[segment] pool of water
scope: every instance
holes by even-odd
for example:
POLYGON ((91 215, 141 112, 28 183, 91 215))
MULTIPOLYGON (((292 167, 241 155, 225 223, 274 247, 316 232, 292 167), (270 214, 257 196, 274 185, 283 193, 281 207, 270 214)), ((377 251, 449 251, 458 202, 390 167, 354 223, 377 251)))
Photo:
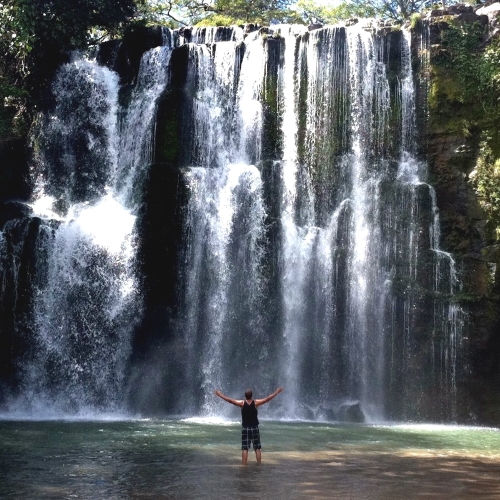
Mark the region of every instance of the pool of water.
POLYGON ((252 452, 247 467, 240 465, 240 425, 236 422, 219 422, 190 419, 160 420, 88 421, 0 421, 0 499, 169 499, 173 500, 196 499, 389 499, 431 498, 444 499, 500 499, 500 433, 499 429, 420 425, 342 425, 296 422, 261 421, 262 464, 257 466, 252 452))

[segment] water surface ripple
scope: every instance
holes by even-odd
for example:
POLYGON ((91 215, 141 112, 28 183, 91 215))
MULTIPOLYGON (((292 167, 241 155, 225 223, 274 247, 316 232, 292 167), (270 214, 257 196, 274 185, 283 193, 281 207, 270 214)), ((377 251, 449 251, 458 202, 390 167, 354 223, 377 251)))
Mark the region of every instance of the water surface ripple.
POLYGON ((436 498, 441 499, 500 498, 500 433, 498 429, 443 426, 374 426, 265 421, 261 423, 263 463, 257 466, 252 455, 247 467, 240 466, 240 425, 236 422, 211 423, 185 420, 133 420, 126 421, 0 421, 0 498, 5 499, 143 499, 262 499, 387 499, 436 498))

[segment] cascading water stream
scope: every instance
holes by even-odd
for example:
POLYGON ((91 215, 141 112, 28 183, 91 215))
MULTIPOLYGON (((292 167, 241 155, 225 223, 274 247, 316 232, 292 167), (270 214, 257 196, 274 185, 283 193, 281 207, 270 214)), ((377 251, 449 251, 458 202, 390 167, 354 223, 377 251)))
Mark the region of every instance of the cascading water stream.
POLYGON ((157 105, 158 98, 165 88, 168 82, 168 69, 172 48, 168 45, 147 51, 142 57, 137 78, 137 82, 132 91, 129 106, 122 112, 124 116, 120 119, 118 163, 118 167, 113 179, 114 181, 113 190, 117 195, 124 206, 133 208, 137 204, 143 179, 140 177, 147 173, 147 169, 153 158, 154 143, 153 139, 157 105), (132 193, 135 188, 139 193, 132 193))
MULTIPOLYGON (((306 134, 308 145, 305 168, 301 166, 303 173, 298 177, 296 159, 285 157, 283 179, 285 196, 282 222, 284 229, 283 254, 285 355, 290 361, 283 374, 295 402, 302 401, 313 407, 331 407, 335 399, 362 399, 364 404, 381 403, 377 396, 382 385, 382 347, 378 338, 367 338, 369 314, 384 304, 371 304, 368 290, 376 290, 379 281, 376 254, 368 252, 371 238, 376 236, 376 229, 369 228, 365 217, 368 210, 376 217, 376 206, 370 206, 368 199, 377 200, 377 181, 365 173, 365 143, 370 143, 370 133, 375 134, 371 109, 375 99, 378 124, 384 129, 383 117, 387 107, 387 94, 383 79, 377 78, 380 64, 370 58, 374 50, 370 34, 362 30, 347 30, 347 55, 342 42, 345 32, 334 27, 310 34, 303 49, 308 80, 306 134), (339 164, 347 183, 338 187, 337 206, 326 200, 334 209, 331 214, 318 213, 325 208, 315 202, 311 188, 303 191, 301 197, 302 217, 298 218, 295 212, 297 190, 302 182, 311 186, 308 171, 321 171, 330 160, 325 154, 325 144, 320 135, 323 127, 336 126, 332 113, 343 116, 346 95, 351 95, 351 122, 352 152, 341 158, 339 164), (335 293, 342 278, 348 281, 345 325, 339 323, 335 293), (348 258, 344 258, 345 250, 335 245, 343 235, 346 216, 350 218, 348 234, 354 239, 348 245, 348 258), (334 349, 340 350, 347 361, 341 374, 333 365, 334 349), (311 352, 320 360, 319 367, 330 367, 323 375, 310 364, 311 352), (304 383, 305 371, 311 375, 311 370, 314 374, 309 388, 304 383), (322 218, 328 222, 323 228, 314 224, 322 218), (312 283, 316 292, 311 295, 312 283), (334 60, 339 64, 330 66, 334 60)), ((292 123, 299 123, 296 115, 283 121, 284 145, 296 139, 292 123)), ((294 67, 294 38, 286 37, 285 44, 290 43, 289 62, 285 51, 284 67, 294 67)), ((299 88, 291 96, 282 100, 294 111, 298 108, 299 88)), ((345 148, 348 129, 344 129, 339 138, 340 148, 345 148)), ((304 416, 304 407, 295 406, 295 414, 304 416)), ((290 109, 285 109, 284 116, 291 114, 290 109)), ((284 150, 285 155, 290 154, 289 148, 284 150)), ((283 93, 289 92, 284 84, 283 93)))
MULTIPOLYGON (((283 229, 282 255, 284 324, 283 335, 283 350, 282 355, 286 362, 282 364, 282 380, 290 395, 290 414, 297 414, 296 404, 300 388, 297 368, 300 363, 299 355, 305 331, 304 318, 304 302, 305 286, 317 231, 315 227, 301 228, 296 225, 297 180, 298 170, 297 145, 298 123, 298 91, 295 77, 295 54, 298 35, 292 27, 280 27, 280 33, 284 40, 284 50, 283 65, 279 81, 281 94, 278 102, 281 109, 283 144, 283 159, 281 165, 282 186, 282 209, 281 222, 283 229)), ((305 211, 310 215, 305 222, 311 227, 311 197, 305 201, 305 211)), ((306 185, 311 183, 306 173, 304 178, 306 185)))
MULTIPOLYGON (((307 75, 307 114, 305 135, 308 147, 304 157, 307 167, 300 166, 296 154, 298 115, 301 79, 285 76, 282 83, 283 185, 282 219, 283 235, 283 268, 284 339, 282 355, 287 361, 283 365, 282 378, 290 391, 292 413, 304 416, 332 405, 360 401, 366 416, 377 419, 383 418, 386 394, 384 390, 392 368, 386 364, 386 353, 394 351, 386 327, 397 322, 392 300, 394 261, 401 249, 396 238, 391 250, 384 225, 378 227, 378 221, 389 220, 392 226, 405 212, 409 279, 417 280, 420 251, 418 238, 420 222, 418 186, 424 183, 425 167, 412 157, 415 146, 415 108, 409 34, 404 33, 401 40, 401 75, 394 100, 400 102, 400 155, 397 179, 403 205, 394 206, 383 199, 391 173, 383 153, 387 150, 391 112, 391 89, 386 73, 387 62, 383 41, 361 28, 345 29, 345 52, 342 51, 342 30, 327 28, 309 35, 299 51, 306 54, 305 60, 294 61, 295 39, 288 33, 281 33, 285 44, 282 74, 286 76, 292 67, 307 75), (323 204, 316 202, 311 189, 303 189, 297 204, 297 190, 313 183, 308 172, 318 173, 329 160, 324 154, 325 142, 318 132, 325 126, 336 127, 332 116, 349 116, 348 127, 340 128, 341 148, 351 144, 339 161, 342 185, 332 186, 337 192, 337 208, 326 217, 322 216, 323 204), (332 61, 336 62, 333 76, 324 71, 332 61), (330 222, 323 227, 314 225, 323 218, 330 222), (324 375, 316 374, 312 357, 324 375), (343 231, 344 217, 348 219, 347 235, 343 231), (325 95, 337 96, 336 106, 325 95), (296 206, 302 206, 302 217, 297 217, 296 206), (335 361, 341 364, 340 369, 334 367, 335 361), (341 311, 342 299, 346 310, 341 311)), ((414 305, 410 300, 405 304, 404 351, 411 356, 414 305)), ((430 191, 432 219, 429 228, 432 235, 440 230, 432 188, 426 184, 430 191)), ((450 346, 441 357, 451 361, 455 334, 446 335, 450 346)), ((436 255, 444 255, 435 237, 429 243, 436 255)), ((443 275, 436 269, 434 290, 443 285, 443 275)), ((453 262, 449 259, 444 266, 455 277, 453 262)), ((436 318, 448 317, 451 313, 436 310, 436 318)), ((447 366, 442 373, 454 373, 447 366)))
MULTIPOLYGON (((407 236, 408 252, 408 275, 414 287, 423 272, 419 268, 419 258, 425 266, 425 259, 420 256, 422 250, 419 246, 419 234, 425 234, 423 229, 418 224, 420 200, 424 192, 429 200, 430 209, 428 229, 428 243, 432 258, 431 286, 434 297, 432 303, 434 324, 429 327, 432 331, 432 344, 430 350, 431 365, 442 391, 446 394, 445 400, 447 406, 446 413, 455 419, 457 386, 456 381, 457 366, 461 359, 460 347, 462 342, 462 333, 464 322, 464 312, 453 300, 453 295, 461 288, 455 262, 451 254, 440 249, 440 224, 435 189, 425 182, 426 172, 425 165, 416 159, 414 153, 416 146, 415 121, 415 94, 413 90, 413 78, 410 51, 410 34, 405 33, 402 55, 403 68, 404 72, 401 89, 402 119, 402 155, 398 168, 398 178, 404 190, 408 191, 407 200, 409 213, 413 214, 410 220, 407 236)), ((405 357, 409 363, 413 354, 411 345, 414 341, 411 331, 415 321, 414 314, 418 292, 416 287, 409 295, 405 304, 405 357)), ((425 31, 421 41, 422 63, 426 72, 428 48, 425 44, 425 31)))
MULTIPOLYGON (((258 158, 258 148, 261 104, 258 100, 259 74, 253 75, 249 71, 263 65, 264 51, 259 39, 248 46, 240 64, 239 47, 236 42, 220 42, 211 50, 205 46, 190 45, 190 59, 198 84, 193 109, 193 162, 198 166, 189 168, 185 178, 191 197, 188 205, 186 258, 187 264, 186 304, 185 323, 183 327, 188 360, 186 378, 188 387, 202 386, 204 395, 200 405, 205 413, 213 410, 213 390, 233 382, 232 371, 238 362, 245 363, 246 354, 242 352, 232 355, 238 343, 244 348, 253 341, 240 338, 246 334, 254 336, 258 334, 258 323, 250 316, 257 306, 260 292, 259 271, 261 256, 259 241, 262 235, 264 211, 262 199, 262 183, 258 170, 250 164, 250 159, 258 158)), ((192 396, 181 403, 182 411, 192 411, 196 406, 192 396)))

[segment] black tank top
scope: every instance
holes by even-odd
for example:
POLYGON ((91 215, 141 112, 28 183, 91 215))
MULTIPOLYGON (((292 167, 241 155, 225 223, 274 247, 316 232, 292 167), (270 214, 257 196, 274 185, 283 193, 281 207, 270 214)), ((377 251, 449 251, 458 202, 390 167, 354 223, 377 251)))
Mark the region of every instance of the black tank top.
POLYGON ((242 409, 241 407, 242 421, 242 427, 258 427, 259 423, 257 416, 258 412, 253 399, 249 405, 245 400, 242 409))

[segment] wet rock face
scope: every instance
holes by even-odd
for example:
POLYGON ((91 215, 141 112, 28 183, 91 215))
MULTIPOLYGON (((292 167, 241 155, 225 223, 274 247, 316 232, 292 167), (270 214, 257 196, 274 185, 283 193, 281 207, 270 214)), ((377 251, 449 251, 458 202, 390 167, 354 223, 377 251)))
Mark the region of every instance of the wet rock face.
POLYGON ((0 229, 2 229, 8 221, 22 218, 27 217, 31 214, 32 210, 25 204, 20 202, 14 201, 8 201, 1 205, 0 206, 0 229))
MULTIPOLYGON (((3 284, 0 291, 0 381, 8 388, 15 392, 20 381, 21 374, 18 368, 18 364, 28 350, 32 342, 33 322, 33 295, 38 281, 44 269, 43 257, 37 251, 40 239, 44 237, 40 231, 41 220, 36 217, 23 217, 22 214, 28 211, 19 204, 8 203, 7 208, 12 210, 9 221, 4 224, 2 234, 2 241, 0 245, 0 280, 3 284)), ((0 395, 1 404, 3 394, 0 395)))
POLYGON ((313 23, 308 26, 308 30, 311 31, 318 30, 316 29, 321 29, 323 26, 323 24, 319 23, 313 23))
POLYGON ((27 163, 27 155, 25 142, 25 138, 0 142, 0 204, 4 202, 13 200, 20 201, 24 201, 28 199, 30 191, 29 169, 27 163))
POLYGON ((495 250, 494 237, 485 214, 479 205, 478 199, 469 180, 469 175, 475 168, 484 134, 480 115, 477 111, 477 103, 466 102, 456 99, 455 80, 440 64, 446 52, 442 44, 443 34, 451 25, 477 23, 484 28, 484 48, 495 31, 491 13, 499 11, 493 4, 475 11, 471 6, 457 5, 445 10, 432 11, 427 19, 430 36, 430 55, 429 82, 432 92, 432 100, 429 111, 429 119, 425 126, 426 132, 423 142, 426 146, 423 152, 428 159, 430 180, 435 188, 441 220, 441 238, 444 249, 452 253, 459 263, 463 285, 462 294, 468 313, 468 332, 466 341, 470 351, 472 372, 470 388, 473 404, 472 412, 480 419, 489 419, 487 405, 500 405, 500 395, 495 381, 500 372, 492 367, 498 364, 491 361, 500 355, 500 309, 499 296, 500 276, 498 272, 500 258, 495 250), (477 395, 476 387, 480 387, 485 397, 477 395), (470 124, 468 128, 458 126, 458 122, 470 124))
MULTIPOLYGON (((432 9, 427 13, 427 18, 432 18, 444 16, 460 16, 464 14, 474 14, 475 10, 473 6, 464 4, 454 4, 447 7, 442 8, 438 9, 432 9)), ((484 13, 476 11, 480 15, 484 13)))
POLYGON ((461 4, 456 4, 454 5, 450 5, 446 10, 449 16, 450 15, 457 15, 473 13, 474 11, 473 7, 469 5, 461 4))
POLYGON ((438 45, 442 43, 441 35, 444 30, 448 29, 450 23, 457 24, 469 24, 478 23, 480 26, 487 27, 489 23, 488 15, 479 15, 473 12, 466 12, 456 15, 449 14, 447 10, 434 10, 429 12, 427 19, 429 21, 429 36, 431 45, 438 45))
POLYGON ((128 31, 120 42, 115 40, 103 43, 100 47, 97 57, 99 63, 104 65, 117 72, 120 77, 120 83, 123 85, 129 85, 133 83, 138 74, 140 61, 144 51, 163 45, 162 31, 160 26, 149 27, 143 26, 136 26, 128 31))

